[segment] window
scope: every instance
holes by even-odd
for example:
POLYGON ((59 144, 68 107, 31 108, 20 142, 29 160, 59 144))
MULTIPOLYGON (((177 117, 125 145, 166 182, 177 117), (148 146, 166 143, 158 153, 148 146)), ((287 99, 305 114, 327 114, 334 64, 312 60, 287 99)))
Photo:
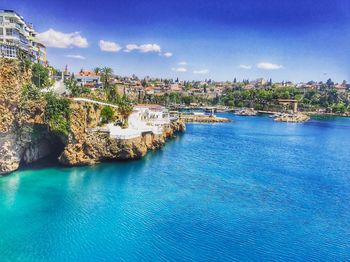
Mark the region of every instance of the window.
POLYGON ((28 42, 26 38, 23 34, 19 34, 20 41, 25 44, 29 43, 28 42))
POLYGON ((0 54, 3 56, 10 58, 15 58, 16 56, 16 47, 13 46, 3 45, 0 44, 0 54))
POLYGON ((3 23, 3 19, 4 20, 2 15, 1 17, 0 15, 0 23, 3 23))
POLYGON ((8 36, 12 36, 13 32, 14 31, 10 28, 6 28, 6 35, 8 36))
POLYGON ((3 36, 4 34, 4 32, 3 28, 0 28, 0 36, 3 36))

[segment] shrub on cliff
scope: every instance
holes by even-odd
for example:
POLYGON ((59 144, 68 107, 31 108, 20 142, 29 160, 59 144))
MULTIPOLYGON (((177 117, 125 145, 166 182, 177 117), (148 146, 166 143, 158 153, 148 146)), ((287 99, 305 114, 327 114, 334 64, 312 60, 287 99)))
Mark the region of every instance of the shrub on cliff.
POLYGON ((48 93, 45 97, 47 104, 45 110, 45 120, 49 127, 51 131, 68 136, 70 129, 70 122, 69 124, 70 116, 70 102, 67 98, 60 97, 52 93, 48 93))
POLYGON ((113 109, 109 106, 105 106, 101 111, 101 122, 104 123, 108 123, 112 121, 114 117, 114 113, 113 109))
POLYGON ((34 63, 33 65, 32 63, 32 81, 34 85, 40 88, 42 88, 50 86, 52 83, 52 82, 49 76, 49 71, 48 67, 46 67, 38 63, 34 63))
POLYGON ((39 88, 38 87, 34 85, 29 83, 24 85, 22 91, 22 98, 25 100, 37 100, 41 98, 42 96, 42 95, 39 88))
POLYGON ((67 89, 71 92, 72 96, 76 97, 84 94, 88 94, 90 93, 90 89, 80 84, 76 81, 73 79, 69 79, 65 80, 65 85, 67 89))

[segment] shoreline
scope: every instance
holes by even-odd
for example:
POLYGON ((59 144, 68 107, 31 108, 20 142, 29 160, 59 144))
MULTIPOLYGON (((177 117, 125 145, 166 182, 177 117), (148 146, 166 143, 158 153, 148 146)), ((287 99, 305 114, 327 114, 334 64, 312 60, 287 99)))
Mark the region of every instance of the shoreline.
POLYGON ((185 132, 186 128, 185 124, 180 121, 176 121, 160 135, 154 135, 146 134, 136 139, 113 139, 102 135, 96 134, 95 138, 101 143, 101 139, 105 140, 104 147, 101 151, 101 144, 93 144, 92 141, 85 140, 86 146, 95 151, 100 152, 100 155, 91 155, 83 149, 74 144, 73 147, 68 148, 73 144, 67 144, 63 150, 63 151, 55 155, 52 154, 29 163, 20 163, 17 169, 0 173, 0 178, 8 176, 17 171, 32 170, 55 167, 60 168, 65 168, 84 166, 94 166, 102 163, 123 162, 129 162, 143 158, 150 151, 156 151, 160 149, 170 140, 176 137, 176 135, 185 132))

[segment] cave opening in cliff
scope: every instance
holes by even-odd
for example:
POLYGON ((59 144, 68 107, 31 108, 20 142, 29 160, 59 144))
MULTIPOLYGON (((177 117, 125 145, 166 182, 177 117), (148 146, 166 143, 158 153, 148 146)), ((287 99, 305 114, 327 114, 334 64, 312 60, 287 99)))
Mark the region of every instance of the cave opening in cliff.
POLYGON ((51 145, 53 150, 52 151, 48 157, 52 158, 52 161, 58 164, 59 163, 58 159, 59 157, 62 153, 64 151, 65 145, 62 141, 62 139, 56 135, 52 135, 56 138, 52 141, 51 145))
POLYGON ((20 168, 22 169, 31 168, 29 169, 38 168, 42 168, 56 166, 60 166, 59 158, 65 148, 65 144, 59 136, 55 134, 50 133, 49 136, 42 140, 39 145, 32 146, 32 148, 38 147, 34 150, 27 150, 22 158, 20 164, 20 168), (28 158, 28 154, 29 155, 33 154, 33 151, 37 151, 36 156, 32 156, 28 158))

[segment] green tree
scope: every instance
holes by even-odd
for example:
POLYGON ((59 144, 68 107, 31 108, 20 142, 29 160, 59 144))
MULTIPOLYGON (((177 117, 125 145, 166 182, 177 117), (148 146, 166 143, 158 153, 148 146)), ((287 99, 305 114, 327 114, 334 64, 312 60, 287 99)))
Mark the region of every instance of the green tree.
POLYGON ((141 81, 141 85, 144 87, 147 87, 147 83, 146 79, 144 79, 141 81))
POLYGON ((110 103, 118 104, 120 103, 122 99, 119 93, 118 92, 118 87, 114 86, 111 86, 108 91, 107 93, 107 97, 108 101, 112 102, 110 103))
POLYGON ((101 72, 101 68, 97 67, 96 66, 93 70, 96 75, 100 75, 101 72))
POLYGON ((67 99, 59 96, 52 93, 48 93, 45 97, 47 103, 45 110, 45 121, 48 125, 51 131, 68 136, 70 129, 70 101, 67 99))
POLYGON ((34 63, 32 66, 32 81, 34 85, 40 88, 44 88, 49 86, 52 84, 50 80, 49 73, 49 69, 46 67, 38 63, 34 63))
POLYGON ((326 86, 327 84, 328 88, 332 88, 334 86, 334 82, 330 79, 332 78, 329 78, 326 83, 326 86))
POLYGON ((107 67, 103 67, 100 74, 101 76, 101 80, 103 84, 103 86, 107 96, 108 98, 110 91, 110 86, 111 88, 110 82, 112 78, 113 74, 113 70, 111 68, 107 67))
POLYGON ((101 113, 101 122, 104 123, 108 123, 112 121, 114 117, 114 113, 115 114, 113 110, 110 106, 106 106, 102 108, 101 113))
POLYGON ((39 87, 35 86, 35 85, 30 83, 23 86, 22 93, 22 99, 27 100, 37 100, 41 98, 42 96, 42 94, 39 87))
POLYGON ((65 85, 67 89, 71 92, 71 94, 75 97, 79 96, 83 94, 87 94, 91 92, 90 89, 80 84, 75 80, 71 78, 65 80, 65 85))
POLYGON ((118 111, 122 117, 123 128, 127 128, 128 126, 128 119, 133 110, 133 106, 130 104, 124 101, 122 101, 118 106, 118 111))

